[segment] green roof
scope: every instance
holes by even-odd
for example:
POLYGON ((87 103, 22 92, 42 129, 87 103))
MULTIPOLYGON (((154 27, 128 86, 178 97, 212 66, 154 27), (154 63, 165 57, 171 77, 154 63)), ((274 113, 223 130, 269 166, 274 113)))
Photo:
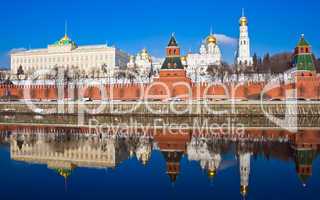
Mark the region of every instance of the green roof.
POLYGON ((309 46, 309 44, 305 39, 303 35, 302 35, 299 42, 297 46, 309 46))
POLYGON ((162 69, 184 69, 184 68, 182 64, 181 59, 180 57, 166 57, 166 58, 161 68, 162 69))
POLYGON ((297 69, 298 70, 306 70, 313 71, 315 70, 315 66, 313 60, 312 54, 299 54, 294 57, 294 65, 297 69))
POLYGON ((61 46, 70 45, 70 44, 74 47, 76 47, 77 46, 75 42, 70 39, 66 34, 64 37, 59 40, 60 41, 55 42, 55 45, 61 46))
POLYGON ((316 152, 313 150, 297 150, 295 155, 296 161, 298 165, 312 165, 313 161, 314 160, 316 156, 316 152))
POLYGON ((310 176, 305 174, 300 174, 298 175, 300 180, 301 180, 301 182, 305 184, 306 182, 307 184, 309 177, 310 179, 310 176))
POLYGON ((69 177, 71 174, 72 173, 72 169, 57 168, 52 169, 55 171, 56 171, 59 175, 64 177, 65 178, 69 177))
POLYGON ((175 35, 172 35, 168 44, 169 48, 171 46, 178 46, 178 45, 174 36, 175 35))

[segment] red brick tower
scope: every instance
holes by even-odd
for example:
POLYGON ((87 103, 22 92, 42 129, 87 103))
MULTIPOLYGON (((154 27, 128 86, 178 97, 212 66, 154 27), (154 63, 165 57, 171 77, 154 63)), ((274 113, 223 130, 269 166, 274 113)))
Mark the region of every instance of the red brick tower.
POLYGON ((164 62, 159 73, 159 77, 154 79, 155 83, 156 83, 157 87, 153 88, 153 89, 160 99, 166 99, 170 98, 175 97, 182 99, 186 99, 190 97, 191 89, 191 79, 187 78, 186 71, 181 61, 180 49, 173 34, 172 35, 166 49, 166 57, 164 62))

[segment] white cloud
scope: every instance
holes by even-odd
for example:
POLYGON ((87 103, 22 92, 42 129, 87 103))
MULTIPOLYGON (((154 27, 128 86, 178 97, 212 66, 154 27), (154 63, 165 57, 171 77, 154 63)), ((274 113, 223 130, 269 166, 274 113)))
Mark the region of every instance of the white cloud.
POLYGON ((224 44, 226 45, 230 45, 234 46, 237 45, 238 39, 230 37, 226 35, 222 34, 214 34, 217 39, 218 43, 224 44))

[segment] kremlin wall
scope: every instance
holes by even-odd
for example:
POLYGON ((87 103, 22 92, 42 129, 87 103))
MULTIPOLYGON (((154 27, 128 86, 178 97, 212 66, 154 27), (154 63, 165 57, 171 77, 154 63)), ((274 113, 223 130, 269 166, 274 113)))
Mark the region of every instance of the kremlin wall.
POLYGON ((288 99, 311 100, 320 100, 320 78, 316 73, 314 64, 312 58, 312 54, 310 46, 302 36, 294 52, 293 69, 289 74, 287 80, 272 80, 268 82, 255 82, 247 81, 236 83, 233 82, 221 84, 218 83, 194 82, 187 76, 187 72, 182 63, 180 53, 180 49, 174 36, 172 36, 166 48, 166 57, 159 72, 158 76, 148 83, 133 83, 121 84, 117 83, 109 84, 68 84, 66 83, 58 85, 34 84, 14 84, 9 81, 5 82, 0 85, 0 97, 3 99, 24 99, 42 101, 54 101, 67 99, 70 100, 80 100, 84 98, 88 98, 92 100, 110 100, 133 101, 143 100, 154 101, 169 101, 173 99, 186 100, 199 100, 203 99, 212 100, 224 100, 228 99, 245 100, 258 100, 263 92, 263 100, 284 100, 288 99))

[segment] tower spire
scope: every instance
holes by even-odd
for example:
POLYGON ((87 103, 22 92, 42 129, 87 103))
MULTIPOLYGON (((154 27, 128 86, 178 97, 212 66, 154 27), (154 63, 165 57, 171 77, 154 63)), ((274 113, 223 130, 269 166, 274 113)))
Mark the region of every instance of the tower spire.
POLYGON ((210 29, 210 35, 213 35, 213 26, 211 24, 210 29))
POLYGON ((67 36, 67 20, 65 20, 65 36, 67 36))
POLYGON ((242 16, 243 18, 245 16, 245 12, 243 7, 242 9, 242 16))

